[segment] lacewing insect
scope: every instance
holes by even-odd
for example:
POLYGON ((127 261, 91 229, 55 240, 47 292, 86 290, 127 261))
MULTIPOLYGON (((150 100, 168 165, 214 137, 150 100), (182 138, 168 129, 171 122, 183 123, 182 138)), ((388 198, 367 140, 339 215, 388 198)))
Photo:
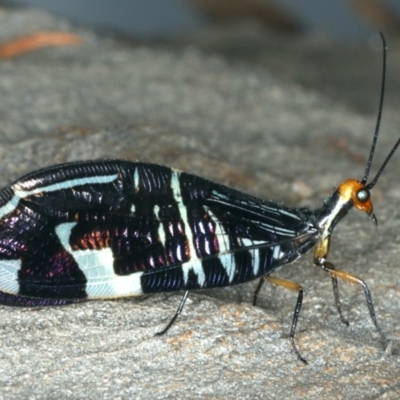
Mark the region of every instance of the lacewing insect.
POLYGON ((140 295, 149 293, 185 290, 184 294, 176 313, 161 334, 169 329, 183 309, 189 290, 229 286, 260 278, 254 297, 254 305, 264 280, 298 292, 290 333, 291 346, 300 361, 306 362, 297 349, 294 339, 296 327, 302 304, 303 290, 299 284, 270 276, 279 268, 294 261, 309 250, 314 249, 314 264, 331 275, 336 306, 342 322, 347 323, 342 314, 339 297, 338 279, 359 284, 363 288, 372 322, 386 344, 390 343, 377 321, 370 292, 365 282, 358 277, 337 269, 327 259, 331 235, 335 227, 352 207, 364 211, 377 224, 369 194, 399 145, 400 138, 396 143, 371 182, 367 182, 378 137, 384 95, 386 60, 386 46, 383 38, 384 46, 382 88, 376 128, 364 175, 361 180, 347 179, 336 188, 318 209, 290 208, 273 202, 261 200, 196 176, 158 165, 117 160, 90 161, 56 165, 26 175, 0 191, 0 304, 12 306, 52 306, 74 303, 92 299, 102 299, 140 295))

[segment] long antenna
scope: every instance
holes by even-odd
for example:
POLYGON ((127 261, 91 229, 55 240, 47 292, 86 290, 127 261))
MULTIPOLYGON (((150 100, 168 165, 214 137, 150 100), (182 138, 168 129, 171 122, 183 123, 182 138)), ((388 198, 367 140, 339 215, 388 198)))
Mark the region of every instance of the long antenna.
POLYGON ((388 163, 398 147, 399 147, 400 143, 400 137, 396 142, 394 146, 390 152, 374 178, 369 184, 364 187, 369 190, 370 189, 374 187, 378 180, 378 179, 388 163))
MULTIPOLYGON (((383 43, 383 64, 382 77, 380 98, 379 105, 377 120, 372 144, 364 175, 363 179, 361 181, 362 185, 366 183, 368 179, 369 173, 373 158, 379 134, 380 125, 382 116, 384 97, 385 92, 386 74, 386 54, 387 50, 386 41, 382 32, 379 32, 383 43)), ((374 180, 376 184, 376 181, 383 169, 381 168, 374 180)), ((387 162, 383 165, 386 166, 387 162)), ((389 158, 390 160, 391 154, 389 158)))
MULTIPOLYGON (((384 37, 382 33, 380 32, 381 37, 384 44, 384 72, 382 82, 381 97, 377 125, 373 141, 373 144, 371 149, 371 153, 367 164, 366 173, 363 179, 362 183, 365 183, 367 178, 372 159, 372 157, 376 143, 382 111, 383 98, 385 81, 386 69, 386 45, 384 37)), ((400 137, 396 142, 392 149, 389 153, 382 165, 379 169, 377 173, 371 182, 365 186, 368 190, 374 187, 385 168, 400 144, 400 137)))

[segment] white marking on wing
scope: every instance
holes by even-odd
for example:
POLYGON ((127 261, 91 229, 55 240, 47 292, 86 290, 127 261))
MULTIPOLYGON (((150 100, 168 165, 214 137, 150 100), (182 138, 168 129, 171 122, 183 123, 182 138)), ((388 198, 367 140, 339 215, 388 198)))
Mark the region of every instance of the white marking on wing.
POLYGON ((211 194, 216 196, 224 200, 229 200, 229 197, 226 195, 215 190, 212 190, 211 194))
MULTIPOLYGON (((158 235, 161 243, 164 249, 166 248, 166 235, 162 221, 159 220, 158 235)), ((158 205, 155 205, 154 210, 154 212, 157 218, 159 219, 159 213, 160 209, 158 205)))
POLYGON ((301 218, 297 215, 288 211, 281 209, 279 209, 279 213, 285 215, 286 215, 292 218, 299 220, 301 220, 301 218))
POLYGON ((236 269, 236 264, 235 260, 234 255, 233 253, 226 253, 228 254, 223 254, 219 256, 220 261, 228 276, 229 281, 230 283, 232 282, 235 275, 236 269))
POLYGON ((275 228, 276 232, 284 234, 293 235, 293 237, 296 233, 295 231, 276 226, 275 228))
POLYGON ((207 212, 215 224, 215 235, 217 236, 218 240, 219 249, 220 253, 230 252, 230 249, 229 237, 228 235, 225 231, 222 224, 219 220, 209 208, 207 208, 207 212))
POLYGON ((16 209, 18 205, 20 200, 32 195, 37 194, 48 192, 53 192, 72 188, 76 186, 91 184, 103 184, 112 182, 118 178, 118 174, 115 174, 107 176, 97 176, 73 179, 67 181, 55 183, 47 186, 40 187, 30 190, 26 191, 22 189, 23 183, 16 183, 10 188, 14 191, 14 195, 11 200, 1 207, 0 208, 0 219, 16 209))
POLYGON ((251 252, 251 253, 253 260, 253 275, 256 276, 257 276, 259 271, 260 265, 260 249, 253 249, 251 252))
POLYGON ((182 264, 182 268, 184 283, 186 284, 188 283, 189 275, 190 270, 192 270, 197 277, 197 281, 201 288, 202 287, 204 286, 206 280, 204 271, 201 260, 196 260, 194 261, 188 261, 182 264))
POLYGON ((19 288, 18 273, 20 269, 22 264, 21 260, 0 260, 0 291, 7 293, 13 294, 17 295, 19 292, 19 288))
POLYGON ((112 182, 118 178, 118 174, 112 174, 114 175, 96 176, 81 178, 72 179, 67 181, 62 182, 58 182, 47 186, 40 187, 27 191, 23 190, 21 183, 16 183, 11 187, 16 195, 22 198, 35 194, 46 192, 52 192, 60 190, 69 189, 74 187, 79 186, 90 184, 103 184, 112 182))
POLYGON ((187 208, 183 203, 179 180, 179 172, 172 169, 171 180, 171 187, 174 198, 178 206, 180 216, 184 224, 185 232, 186 237, 188 242, 190 255, 190 260, 182 264, 183 277, 186 285, 189 277, 189 271, 192 270, 197 277, 198 284, 202 287, 205 282, 205 274, 202 265, 201 261, 198 260, 197 253, 194 246, 194 242, 192 233, 187 216, 187 208))
POLYGON ((136 192, 140 191, 139 190, 139 181, 140 183, 139 169, 137 166, 134 171, 134 187, 136 192))
MULTIPOLYGON (((259 271, 260 264, 259 249, 249 249, 252 259, 253 275, 256 277, 259 271)), ((242 240, 243 246, 247 247, 256 246, 261 244, 265 244, 265 242, 261 241, 254 241, 247 238, 242 238, 242 240)))
POLYGON ((18 196, 15 195, 10 199, 11 200, 1 207, 0 208, 0 219, 1 219, 6 215, 10 213, 16 209, 18 205, 21 198, 18 196))
POLYGON ((281 246, 280 245, 276 245, 274 248, 273 253, 273 259, 278 260, 280 259, 280 254, 281 254, 280 250, 281 246))
POLYGON ((279 213, 276 208, 274 208, 267 206, 263 204, 259 206, 262 210, 266 210, 267 211, 271 214, 278 215, 279 213))
POLYGON ((115 274, 113 264, 114 260, 112 250, 109 248, 98 250, 72 250, 70 243, 70 238, 72 229, 77 223, 73 222, 71 223, 64 223, 57 226, 55 231, 61 243, 67 252, 70 253, 87 279, 86 290, 87 295, 91 298, 107 298, 114 297, 137 296, 143 294, 141 283, 141 277, 144 272, 137 272, 123 276, 115 274))
MULTIPOLYGON (((218 240, 219 249, 220 253, 231 253, 229 238, 228 234, 225 231, 222 224, 217 217, 213 214, 211 210, 207 208, 207 212, 215 224, 215 235, 217 236, 218 240)), ((234 256, 230 254, 229 258, 224 255, 219 256, 221 263, 227 274, 230 282, 233 280, 235 273, 236 268, 236 264, 234 256)))

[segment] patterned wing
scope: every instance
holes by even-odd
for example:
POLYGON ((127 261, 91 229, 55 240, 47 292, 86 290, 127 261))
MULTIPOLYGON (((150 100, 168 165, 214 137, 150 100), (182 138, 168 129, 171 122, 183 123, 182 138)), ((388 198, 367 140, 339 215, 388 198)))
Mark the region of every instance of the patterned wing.
POLYGON ((188 174, 180 173, 170 168, 149 164, 107 160, 66 164, 48 168, 27 175, 0 192, 0 302, 17 305, 56 304, 90 298, 133 296, 149 292, 223 286, 250 280, 294 259, 313 245, 317 234, 306 213, 288 209, 247 196, 228 188, 188 174))

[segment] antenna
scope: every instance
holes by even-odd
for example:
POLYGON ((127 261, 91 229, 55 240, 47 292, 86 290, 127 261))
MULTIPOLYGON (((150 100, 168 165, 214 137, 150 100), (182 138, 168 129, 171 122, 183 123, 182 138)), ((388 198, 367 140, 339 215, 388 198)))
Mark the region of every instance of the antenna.
POLYGON ((390 160, 393 155, 400 144, 400 137, 396 142, 394 146, 390 152, 374 178, 367 186, 366 184, 366 189, 370 189, 373 188, 378 180, 378 179, 390 160))
MULTIPOLYGON (((383 66, 383 75, 382 80, 381 95, 379 107, 377 123, 374 136, 370 154, 367 165, 364 177, 361 183, 365 184, 368 177, 369 171, 371 165, 374 152, 376 145, 380 124, 382 114, 382 110, 384 94, 385 87, 386 65, 386 51, 387 49, 385 39, 382 33, 380 32, 384 47, 383 66)), ((396 142, 392 149, 389 153, 385 160, 373 179, 366 187, 368 190, 374 187, 385 168, 400 144, 400 137, 396 142)))
MULTIPOLYGON (((380 125, 382 116, 384 97, 385 92, 386 74, 386 54, 387 50, 386 41, 382 32, 379 32, 381 38, 383 43, 383 62, 382 77, 380 98, 379 105, 377 120, 373 139, 369 156, 366 167, 364 176, 360 183, 365 184, 368 179, 369 173, 373 158, 379 134, 380 125)), ((378 177, 383 170, 382 166, 374 180, 374 185, 378 177)), ((386 166, 388 159, 387 159, 383 166, 386 166)), ((391 153, 389 158, 390 160, 391 153)))

